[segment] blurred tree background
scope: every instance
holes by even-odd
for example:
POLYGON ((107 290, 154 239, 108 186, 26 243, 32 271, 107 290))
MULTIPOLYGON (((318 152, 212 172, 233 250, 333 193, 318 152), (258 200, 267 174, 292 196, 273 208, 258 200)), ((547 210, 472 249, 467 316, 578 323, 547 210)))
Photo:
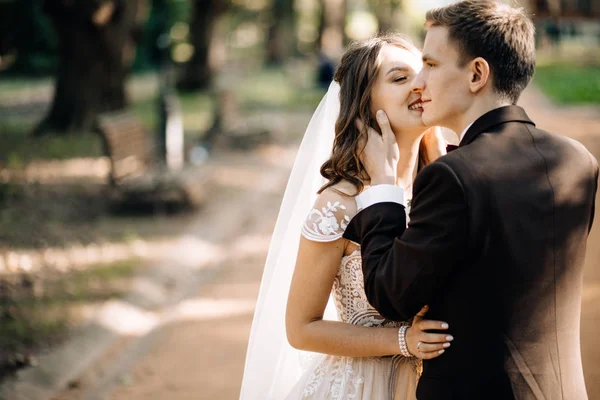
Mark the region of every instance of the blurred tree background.
POLYGON ((407 28, 399 17, 403 2, 399 0, 95 0, 80 2, 61 0, 8 0, 0 3, 0 78, 52 76, 55 83, 52 105, 33 131, 34 135, 57 134, 72 131, 87 131, 92 128, 97 114, 124 108, 128 103, 125 85, 128 75, 156 70, 165 60, 164 47, 169 46, 166 57, 177 66, 177 88, 189 92, 210 89, 215 73, 226 65, 252 63, 271 67, 281 66, 289 60, 306 58, 319 53, 334 64, 349 40, 367 37, 379 31, 407 28))
MULTIPOLYGON (((119 142, 123 148, 109 151, 105 132, 101 134, 101 120, 112 113, 125 112, 136 117, 147 132, 148 147, 165 150, 167 136, 182 130, 185 165, 202 164, 213 145, 234 130, 244 138, 254 135, 280 143, 297 143, 311 114, 331 80, 337 62, 348 42, 374 35, 379 30, 410 29, 400 0, 0 0, 0 265, 0 377, 33 362, 35 352, 64 338, 70 327, 77 325, 81 310, 126 293, 130 280, 153 253, 139 253, 140 244, 153 248, 177 235, 188 216, 166 213, 155 206, 124 211, 111 203, 111 152, 136 153, 135 147, 146 147, 128 126, 119 142)), ((248 143, 239 145, 234 137, 220 146, 250 150, 248 143)))
MULTIPOLYGON (((27 364, 30 351, 61 336, 70 320, 62 313, 74 304, 87 304, 121 295, 128 279, 141 264, 136 246, 176 232, 185 219, 152 212, 136 219, 114 213, 105 195, 110 167, 104 143, 98 134, 99 116, 124 110, 137 116, 154 141, 158 141, 171 111, 182 125, 186 163, 202 160, 205 143, 219 140, 229 128, 239 126, 239 118, 257 123, 277 141, 299 142, 308 119, 331 80, 340 57, 349 42, 393 30, 402 31, 420 44, 423 34, 423 16, 426 9, 450 2, 439 0, 1 0, 0 13, 0 379, 6 371, 27 364), (120 257, 72 257, 68 255, 91 246, 99 249, 95 254, 108 254, 118 247, 120 257)), ((596 1, 523 0, 524 4, 536 18, 540 64, 535 82, 556 101, 568 104, 600 104, 600 10, 596 1)))

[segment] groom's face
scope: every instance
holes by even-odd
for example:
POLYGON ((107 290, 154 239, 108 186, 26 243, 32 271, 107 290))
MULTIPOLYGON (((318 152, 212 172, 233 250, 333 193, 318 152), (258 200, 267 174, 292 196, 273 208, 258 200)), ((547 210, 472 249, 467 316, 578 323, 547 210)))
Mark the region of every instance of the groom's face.
POLYGON ((469 80, 471 76, 468 66, 460 66, 460 55, 454 44, 448 40, 448 32, 446 27, 435 26, 428 29, 424 44, 423 53, 423 68, 419 74, 413 82, 412 89, 415 93, 419 93, 423 101, 423 110, 422 118, 424 123, 429 126, 438 125, 448 127, 452 129, 461 123, 460 117, 468 108, 472 100, 472 96, 469 87, 469 80))

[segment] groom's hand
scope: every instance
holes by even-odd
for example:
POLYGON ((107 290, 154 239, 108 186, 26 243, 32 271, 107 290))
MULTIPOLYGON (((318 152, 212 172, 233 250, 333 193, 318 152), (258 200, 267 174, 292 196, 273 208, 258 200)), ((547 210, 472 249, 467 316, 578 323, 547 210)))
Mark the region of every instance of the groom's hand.
POLYGON ((427 320, 423 318, 428 310, 428 306, 424 306, 420 312, 413 318, 413 322, 411 327, 407 329, 406 336, 406 341, 409 352, 413 355, 421 359, 432 359, 438 357, 444 353, 446 349, 450 347, 450 342, 454 339, 450 334, 428 333, 429 330, 447 330, 449 327, 447 323, 440 321, 427 320))
POLYGON ((370 177, 372 186, 382 184, 395 184, 397 167, 400 155, 396 139, 389 122, 387 116, 384 111, 379 110, 376 115, 378 124, 381 130, 381 134, 371 127, 365 126, 361 120, 356 121, 358 129, 362 131, 367 129, 367 141, 360 146, 365 148, 360 156, 363 166, 370 177))

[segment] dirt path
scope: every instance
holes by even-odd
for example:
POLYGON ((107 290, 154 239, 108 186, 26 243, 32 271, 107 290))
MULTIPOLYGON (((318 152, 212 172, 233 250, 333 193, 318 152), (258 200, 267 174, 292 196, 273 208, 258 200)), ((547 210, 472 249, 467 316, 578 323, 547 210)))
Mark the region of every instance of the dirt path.
POLYGON ((192 226, 189 234, 196 242, 210 242, 214 250, 196 257, 200 262, 202 258, 218 258, 215 267, 199 271, 201 286, 184 300, 161 312, 156 318, 160 321, 155 329, 139 337, 129 337, 117 343, 107 354, 55 400, 96 399, 232 399, 238 396, 250 324, 272 229, 296 150, 295 146, 287 147, 273 146, 251 154, 240 155, 236 164, 224 163, 215 176, 215 190, 212 199, 192 226))
MULTIPOLYGON (((139 400, 238 399, 248 335, 269 239, 290 164, 274 169, 272 160, 265 159, 253 158, 236 172, 250 174, 236 184, 247 194, 260 187, 259 182, 269 182, 267 191, 254 195, 255 206, 249 208, 242 230, 232 234, 226 257, 192 296, 170 310, 171 315, 148 336, 133 339, 82 377, 79 387, 66 392, 54 400, 84 399, 139 400)), ((590 237, 585 274, 584 296, 582 306, 582 352, 588 390, 591 399, 600 398, 600 344, 596 338, 600 319, 600 269, 596 266, 600 258, 600 221, 597 221, 590 237)), ((600 158, 600 111, 591 107, 571 108, 553 106, 534 89, 526 93, 521 102, 538 126, 556 132, 564 133, 584 143, 596 156, 600 158)), ((293 158, 293 148, 288 156, 276 156, 280 160, 293 158)), ((214 226, 223 233, 227 228, 214 226)))

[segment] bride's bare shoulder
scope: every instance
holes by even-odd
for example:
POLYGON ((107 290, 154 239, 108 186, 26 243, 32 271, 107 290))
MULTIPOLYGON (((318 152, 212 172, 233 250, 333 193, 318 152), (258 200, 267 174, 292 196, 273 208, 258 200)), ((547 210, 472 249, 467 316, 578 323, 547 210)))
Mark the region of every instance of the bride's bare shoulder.
POLYGON ((342 209, 344 216, 351 218, 356 214, 357 210, 355 197, 357 190, 355 186, 349 182, 343 181, 325 189, 319 196, 315 204, 317 206, 326 206, 328 203, 332 205, 338 204, 338 208, 342 209))
POLYGON ((329 187, 321 192, 317 198, 303 225, 302 232, 303 236, 312 241, 325 242, 330 242, 341 238, 350 221, 357 212, 357 208, 354 194, 357 190, 350 184, 346 184, 342 183, 329 187))

